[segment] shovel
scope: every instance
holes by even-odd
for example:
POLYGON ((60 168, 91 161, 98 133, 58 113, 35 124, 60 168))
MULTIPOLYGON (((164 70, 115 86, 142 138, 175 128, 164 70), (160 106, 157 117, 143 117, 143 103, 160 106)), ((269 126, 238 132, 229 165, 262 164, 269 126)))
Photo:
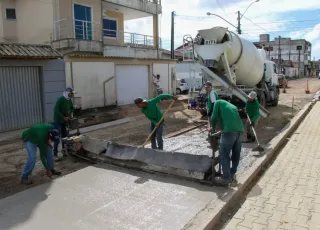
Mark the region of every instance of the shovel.
MULTIPOLYGON (((162 122, 165 116, 171 108, 173 105, 175 101, 174 99, 166 111, 163 115, 159 122, 157 123, 160 124, 162 122)), ((150 139, 151 137, 158 127, 156 126, 153 130, 149 135, 146 140, 141 147, 144 147, 150 139)))
POLYGON ((251 127, 257 143, 259 145, 251 150, 253 151, 256 152, 263 152, 264 150, 263 146, 262 148, 259 142, 254 128, 251 120, 248 114, 246 113, 248 121, 249 121, 250 125, 250 127, 251 127))

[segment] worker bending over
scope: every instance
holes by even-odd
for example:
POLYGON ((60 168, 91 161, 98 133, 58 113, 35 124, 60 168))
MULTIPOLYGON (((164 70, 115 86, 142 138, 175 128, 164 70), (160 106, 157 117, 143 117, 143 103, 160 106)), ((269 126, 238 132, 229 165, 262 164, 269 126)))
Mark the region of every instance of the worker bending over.
POLYGON ((212 83, 208 81, 208 82, 205 83, 205 87, 207 94, 208 92, 207 103, 207 109, 208 117, 211 117, 213 110, 215 102, 219 99, 217 92, 213 89, 212 84, 212 83))
POLYGON ((223 186, 227 185, 233 181, 236 181, 236 174, 240 159, 241 147, 241 137, 243 133, 244 129, 237 107, 228 102, 224 100, 216 100, 211 118, 211 129, 215 130, 217 122, 219 122, 222 131, 222 135, 220 141, 220 159, 223 173, 222 177, 217 177, 216 180, 217 183, 223 186), (230 159, 232 162, 232 167, 230 167, 230 159), (230 152, 232 152, 231 159, 230 158, 230 152))
MULTIPOLYGON (((63 95, 58 98, 55 105, 54 110, 54 127, 60 132, 61 136, 61 138, 63 138, 67 137, 67 122, 68 122, 72 112, 73 112, 74 108, 71 98, 73 97, 75 93, 73 89, 69 87, 64 91, 63 95)), ((58 155, 58 147, 60 140, 59 138, 54 144, 54 149, 53 151, 55 160, 59 160, 58 155)), ((62 145, 62 150, 63 156, 67 156, 66 152, 65 147, 63 142, 62 145)))
POLYGON ((53 174, 54 175, 61 175, 61 172, 54 170, 54 164, 52 150, 53 146, 53 142, 59 139, 59 134, 58 130, 54 129, 54 126, 49 124, 44 123, 42 124, 38 124, 33 126, 27 130, 22 133, 22 139, 26 147, 28 154, 28 158, 24 169, 22 173, 21 180, 21 184, 29 184, 33 183, 29 180, 29 176, 32 172, 36 162, 37 147, 40 151, 40 158, 43 165, 46 170, 47 176, 51 178, 53 174))
MULTIPOLYGON (((254 129, 255 127, 256 129, 259 120, 260 114, 260 110, 259 103, 257 97, 257 93, 254 91, 252 91, 248 96, 246 105, 245 109, 252 123, 254 129)), ((245 128, 246 132, 246 142, 248 143, 253 142, 255 141, 255 137, 252 131, 249 120, 247 120, 245 128)))
POLYGON ((158 104, 161 100, 168 99, 178 100, 177 99, 177 97, 169 94, 162 94, 150 100, 145 100, 141 98, 137 98, 133 101, 137 106, 137 107, 141 108, 141 112, 149 119, 151 123, 151 128, 150 126, 151 131, 151 133, 156 126, 157 128, 151 137, 151 141, 152 149, 156 149, 163 150, 163 130, 164 120, 163 120, 159 123, 162 117, 163 116, 159 107, 158 104))

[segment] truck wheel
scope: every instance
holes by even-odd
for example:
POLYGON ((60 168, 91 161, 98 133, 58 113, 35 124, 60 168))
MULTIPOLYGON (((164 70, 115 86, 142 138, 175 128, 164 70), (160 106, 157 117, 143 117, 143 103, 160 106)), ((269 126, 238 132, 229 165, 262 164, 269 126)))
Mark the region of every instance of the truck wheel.
POLYGON ((181 91, 178 87, 176 90, 176 94, 181 94, 181 91))
POLYGON ((264 92, 261 92, 259 96, 260 96, 259 101, 260 105, 265 108, 266 106, 266 98, 264 92))
POLYGON ((271 104, 274 108, 275 107, 278 105, 279 98, 279 95, 276 91, 276 96, 274 100, 273 100, 271 104))
POLYGON ((203 110, 205 111, 200 111, 200 113, 202 116, 206 116, 207 115, 207 111, 203 110))

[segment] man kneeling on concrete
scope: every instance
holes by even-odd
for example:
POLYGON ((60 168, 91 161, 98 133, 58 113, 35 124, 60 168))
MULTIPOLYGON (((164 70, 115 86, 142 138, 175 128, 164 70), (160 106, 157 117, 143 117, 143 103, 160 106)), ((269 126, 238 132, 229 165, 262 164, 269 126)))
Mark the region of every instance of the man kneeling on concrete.
POLYGON ((241 137, 243 133, 244 129, 237 107, 228 102, 224 100, 217 100, 215 103, 212 116, 211 117, 211 128, 215 130, 218 121, 220 125, 222 130, 222 135, 220 141, 220 159, 223 173, 223 177, 217 177, 216 182, 221 185, 227 185, 233 181, 236 181, 235 173, 236 174, 240 159, 241 147, 241 137), (232 162, 232 169, 230 166, 230 159, 232 162), (232 150, 231 159, 230 158, 230 153, 232 150))
MULTIPOLYGON (((248 96, 248 97, 245 109, 252 123, 253 128, 256 129, 259 120, 260 114, 260 106, 257 97, 257 93, 254 91, 252 91, 248 96)), ((246 125, 246 135, 247 139, 246 141, 247 143, 254 142, 255 140, 255 138, 251 128, 249 120, 247 120, 246 125)))
POLYGON ((61 175, 61 172, 54 170, 54 165, 52 149, 53 147, 53 143, 57 140, 59 140, 59 131, 55 129, 53 125, 44 123, 42 124, 38 124, 33 126, 27 130, 22 133, 22 139, 25 144, 28 155, 28 159, 26 163, 25 167, 22 173, 21 182, 23 184, 31 184, 31 181, 29 180, 29 176, 32 172, 34 168, 36 161, 37 147, 40 151, 40 158, 43 165, 46 170, 47 176, 51 178, 53 174, 54 175, 61 175))
POLYGON ((145 100, 141 98, 137 98, 133 101, 140 109, 141 107, 141 111, 151 122, 151 133, 155 127, 157 127, 151 138, 151 141, 152 149, 156 149, 163 150, 163 127, 164 121, 163 119, 161 123, 159 123, 162 117, 163 116, 159 107, 158 104, 161 100, 168 99, 178 100, 177 99, 177 97, 169 94, 162 94, 150 100, 145 100))

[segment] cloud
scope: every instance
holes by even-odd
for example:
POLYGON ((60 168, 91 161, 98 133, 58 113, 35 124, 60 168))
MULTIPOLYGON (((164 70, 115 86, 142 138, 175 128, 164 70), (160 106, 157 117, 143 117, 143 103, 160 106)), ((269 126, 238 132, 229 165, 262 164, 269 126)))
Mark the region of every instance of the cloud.
POLYGON ((305 36, 306 40, 313 41, 319 39, 320 39, 320 24, 318 24, 311 30, 313 31, 308 32, 305 36))
MULTIPOLYGON (((252 0, 162 0, 162 15, 158 18, 161 22, 160 31, 160 35, 163 41, 163 46, 168 49, 170 48, 171 27, 171 12, 176 10, 175 25, 175 45, 181 45, 183 35, 188 34, 195 36, 198 30, 218 26, 228 27, 232 31, 237 30, 216 16, 207 16, 206 13, 209 12, 220 15, 234 25, 237 25, 237 11, 244 12, 252 0)), ((303 20, 297 12, 305 10, 313 10, 320 9, 320 0, 306 0, 302 2, 299 0, 260 0, 260 2, 252 4, 241 21, 241 27, 243 32, 243 36, 248 39, 253 41, 259 39, 259 34, 266 33, 278 36, 278 32, 292 31, 283 35, 292 37, 294 39, 301 38, 305 38, 311 41, 313 38, 313 48, 312 53, 320 58, 319 42, 316 37, 320 35, 320 24, 312 30, 301 28, 301 23, 294 29, 297 24, 288 23, 285 21, 299 20, 303 20)), ((126 31, 149 35, 153 36, 152 17, 141 19, 142 23, 137 23, 137 20, 127 21, 125 25, 126 31)), ((317 19, 318 15, 310 14, 304 17, 311 19, 317 19)))

